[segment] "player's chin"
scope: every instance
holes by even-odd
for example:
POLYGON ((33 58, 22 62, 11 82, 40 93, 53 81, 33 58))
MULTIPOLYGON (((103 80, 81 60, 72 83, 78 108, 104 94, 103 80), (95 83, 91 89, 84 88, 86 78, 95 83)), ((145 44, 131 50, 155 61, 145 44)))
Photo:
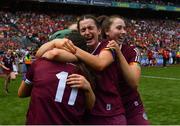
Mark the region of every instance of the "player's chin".
POLYGON ((95 43, 95 41, 91 40, 93 41, 88 41, 87 44, 87 46, 93 46, 95 43))
POLYGON ((123 43, 124 39, 120 39, 122 38, 119 39, 115 41, 120 45, 123 43))

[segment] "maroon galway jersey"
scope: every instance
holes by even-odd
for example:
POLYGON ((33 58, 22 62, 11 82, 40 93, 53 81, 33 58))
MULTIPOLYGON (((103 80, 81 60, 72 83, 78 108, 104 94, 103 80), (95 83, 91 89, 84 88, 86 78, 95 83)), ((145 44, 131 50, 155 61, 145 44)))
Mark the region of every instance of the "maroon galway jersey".
POLYGON ((32 87, 31 98, 27 115, 27 124, 44 124, 42 125, 49 124, 82 124, 82 118, 84 114, 85 110, 85 98, 83 90, 78 89, 69 87, 66 83, 67 76, 74 73, 78 73, 75 65, 67 63, 60 63, 52 61, 50 61, 44 58, 40 58, 42 59, 38 59, 34 62, 32 64, 26 76, 26 82, 32 83, 33 89, 32 87))
MULTIPOLYGON (((119 75, 120 83, 120 92, 122 96, 123 103, 126 111, 126 116, 128 117, 135 114, 139 111, 145 110, 144 109, 140 96, 140 95, 137 90, 138 89, 133 89, 127 84, 123 78, 122 73, 119 73, 120 77, 119 75)), ((125 58, 128 63, 135 62, 140 63, 140 55, 139 51, 135 46, 131 46, 123 44, 123 45, 121 50, 125 58)))
MULTIPOLYGON (((98 82, 97 82, 95 91, 96 99, 95 105, 93 109, 91 114, 94 115, 107 116, 111 116, 118 115, 124 113, 124 109, 119 91, 119 85, 118 70, 117 65, 118 65, 116 61, 115 61, 102 71, 98 72, 97 70, 96 72, 98 76, 99 74, 98 82)), ((105 48, 108 43, 108 41, 103 41, 98 46, 93 53, 93 55, 97 55, 105 48)))
POLYGON ((6 66, 8 68, 12 71, 13 70, 13 66, 14 58, 13 56, 9 56, 8 58, 8 56, 4 56, 3 58, 4 66, 6 66))

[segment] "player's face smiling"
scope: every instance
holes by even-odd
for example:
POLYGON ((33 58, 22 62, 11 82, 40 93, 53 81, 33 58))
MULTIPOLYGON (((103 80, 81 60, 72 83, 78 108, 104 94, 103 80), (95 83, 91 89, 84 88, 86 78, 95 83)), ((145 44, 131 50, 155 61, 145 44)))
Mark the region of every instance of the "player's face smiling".
POLYGON ((106 33, 110 39, 116 40, 118 42, 122 42, 124 38, 124 35, 126 35, 125 24, 123 20, 119 18, 114 18, 110 27, 110 28, 106 33))
POLYGON ((97 45, 99 41, 98 40, 99 34, 100 36, 100 31, 97 27, 93 19, 85 19, 79 22, 80 34, 86 38, 87 45, 92 48, 95 48, 97 45))

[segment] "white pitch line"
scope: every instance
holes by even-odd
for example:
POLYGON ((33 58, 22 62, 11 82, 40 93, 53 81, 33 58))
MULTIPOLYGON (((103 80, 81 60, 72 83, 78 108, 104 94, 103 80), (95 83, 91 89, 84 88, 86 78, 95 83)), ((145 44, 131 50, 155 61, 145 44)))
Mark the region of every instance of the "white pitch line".
POLYGON ((165 77, 161 77, 153 76, 141 75, 141 77, 148 78, 152 78, 161 79, 174 80, 180 80, 180 78, 173 78, 165 77))

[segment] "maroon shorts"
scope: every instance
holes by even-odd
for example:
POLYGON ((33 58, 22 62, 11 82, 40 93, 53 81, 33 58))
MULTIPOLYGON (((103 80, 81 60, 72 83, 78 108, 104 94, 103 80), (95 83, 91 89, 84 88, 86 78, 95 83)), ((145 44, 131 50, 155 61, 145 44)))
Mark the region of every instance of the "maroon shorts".
POLYGON ((130 125, 150 125, 150 121, 149 123, 146 113, 143 111, 138 112, 136 115, 135 115, 128 118, 127 119, 127 124, 130 125))
POLYGON ((85 120, 85 124, 90 125, 126 125, 127 123, 125 116, 122 114, 121 115, 109 116, 108 117, 104 116, 96 116, 92 115, 87 117, 85 120))

